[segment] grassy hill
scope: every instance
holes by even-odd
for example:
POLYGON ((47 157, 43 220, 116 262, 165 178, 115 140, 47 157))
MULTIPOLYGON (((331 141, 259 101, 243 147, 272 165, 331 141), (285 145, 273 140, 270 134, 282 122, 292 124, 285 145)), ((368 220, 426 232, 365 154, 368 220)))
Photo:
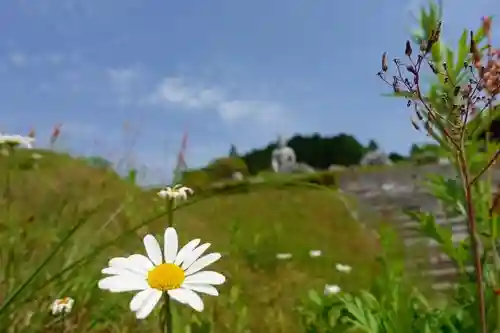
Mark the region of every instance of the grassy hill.
MULTIPOLYGON (((142 237, 148 232, 162 237, 165 226, 164 207, 152 191, 145 191, 121 179, 115 173, 88 167, 84 161, 46 151, 19 150, 12 156, 0 156, 0 187, 3 191, 0 200, 0 302, 7 300, 48 257, 52 258, 15 298, 10 309, 11 318, 0 317, 0 327, 11 327, 12 332, 120 332, 157 332, 157 311, 145 321, 137 321, 127 306, 133 294, 112 294, 99 290, 96 284, 109 258, 143 252, 142 237), (65 296, 74 297, 76 304, 63 329, 47 312, 52 299, 65 296), (64 245, 54 254, 54 250, 62 241, 64 245)), ((194 198, 178 208, 174 218, 182 244, 195 237, 212 243, 211 250, 221 252, 224 258, 215 267, 229 278, 221 288, 219 297, 205 297, 205 312, 197 314, 175 303, 176 332, 186 332, 184 328, 190 324, 193 332, 216 332, 281 332, 294 333, 303 332, 296 307, 312 288, 321 292, 325 284, 339 284, 347 290, 368 285, 374 272, 374 258, 377 242, 353 220, 335 191, 309 187, 274 188, 271 184, 260 184, 248 193, 194 198), (335 263, 349 264, 354 268, 348 278, 335 271, 335 263), (286 261, 276 259, 276 254, 281 252, 292 253, 293 258, 286 261), (309 258, 309 250, 322 250, 323 256, 316 258, 309 258)))

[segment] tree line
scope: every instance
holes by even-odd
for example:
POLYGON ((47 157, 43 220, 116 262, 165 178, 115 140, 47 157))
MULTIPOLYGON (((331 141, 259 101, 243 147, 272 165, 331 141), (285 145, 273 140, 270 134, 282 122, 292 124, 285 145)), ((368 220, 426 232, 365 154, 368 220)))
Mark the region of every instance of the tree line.
MULTIPOLYGON (((302 135, 294 135, 288 142, 288 146, 294 149, 298 162, 306 163, 316 169, 326 169, 332 165, 338 165, 345 166, 358 165, 365 154, 369 151, 377 150, 379 146, 373 139, 365 146, 358 141, 354 136, 343 133, 332 136, 323 136, 316 133, 308 136, 302 135)), ((251 174, 256 174, 262 171, 269 170, 271 154, 276 147, 276 143, 270 143, 266 147, 255 149, 243 154, 238 155, 236 148, 233 144, 230 149, 229 156, 240 156, 245 162, 251 174)), ((394 153, 390 153, 389 157, 395 162, 407 159, 409 157, 394 153)))

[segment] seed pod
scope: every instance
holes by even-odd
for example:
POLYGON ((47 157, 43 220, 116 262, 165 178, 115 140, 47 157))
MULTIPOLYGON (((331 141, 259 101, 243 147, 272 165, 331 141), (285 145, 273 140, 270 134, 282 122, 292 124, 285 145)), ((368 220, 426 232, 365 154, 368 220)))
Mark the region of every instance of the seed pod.
POLYGON ((417 75, 417 73, 414 67, 410 65, 406 67, 407 71, 408 71, 414 75, 417 75))
POLYGON ((491 30, 491 17, 483 17, 482 20, 483 30, 485 35, 488 36, 490 34, 491 30))
POLYGON ((470 52, 472 56, 473 60, 473 62, 477 68, 480 65, 481 61, 480 55, 478 50, 477 47, 476 43, 474 39, 474 36, 472 31, 470 31, 470 39, 471 37, 470 46, 470 52))
POLYGON ((406 43, 405 50, 405 54, 409 57, 411 56, 412 52, 412 48, 410 43, 411 42, 407 40, 406 43))
POLYGON ((414 128, 418 131, 420 131, 420 127, 419 127, 414 119, 411 119, 411 122, 414 128))
POLYGON ((382 56, 382 70, 383 72, 387 72, 388 68, 387 59, 387 52, 384 52, 382 56))
POLYGON ((430 52, 434 44, 439 41, 441 31, 441 27, 442 23, 443 22, 439 21, 437 26, 435 30, 433 30, 427 44, 426 53, 430 52))
POLYGON ((429 66, 433 72, 434 74, 438 74, 438 70, 437 69, 432 62, 427 63, 429 64, 429 66))

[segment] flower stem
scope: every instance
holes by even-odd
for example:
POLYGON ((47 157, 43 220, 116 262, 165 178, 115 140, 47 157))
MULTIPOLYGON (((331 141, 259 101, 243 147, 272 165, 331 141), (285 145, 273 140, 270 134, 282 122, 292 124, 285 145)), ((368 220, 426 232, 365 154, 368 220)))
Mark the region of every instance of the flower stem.
POLYGON ((167 333, 173 333, 173 329, 172 322, 173 322, 172 317, 171 305, 170 298, 168 294, 169 293, 164 293, 164 320, 164 332, 167 333))
MULTIPOLYGON (((164 294, 164 331, 166 333, 173 333, 173 325, 171 305, 170 298, 166 291, 164 294)), ((173 227, 173 213, 174 209, 175 199, 172 198, 167 200, 167 208, 168 212, 167 219, 167 227, 173 227)))
POLYGON ((61 314, 60 326, 61 328, 61 333, 64 333, 65 331, 65 321, 66 317, 64 311, 65 311, 64 308, 61 314))
POLYGON ((479 252, 479 244, 478 240, 474 207, 472 203, 472 195, 471 191, 472 185, 470 181, 470 176, 463 149, 458 151, 458 163, 463 181, 465 196, 468 225, 469 236, 471 237, 472 252, 476 276, 476 285, 479 309, 480 326, 481 328, 480 332, 487 333, 487 328, 486 313, 484 293, 483 278, 481 259, 481 255, 479 252))

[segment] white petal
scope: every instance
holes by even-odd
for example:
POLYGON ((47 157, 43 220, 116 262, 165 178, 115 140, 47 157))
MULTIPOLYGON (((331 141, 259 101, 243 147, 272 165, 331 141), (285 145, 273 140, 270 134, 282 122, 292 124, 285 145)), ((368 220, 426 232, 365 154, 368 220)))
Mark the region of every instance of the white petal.
POLYGON ((184 246, 178 253, 176 258, 174 262, 178 266, 182 264, 185 258, 190 255, 193 250, 197 247, 200 242, 200 239, 193 239, 184 246))
POLYGON ((164 241, 164 248, 165 262, 168 263, 173 263, 176 258, 178 249, 178 238, 176 230, 170 227, 165 230, 164 241))
POLYGON ((112 275, 119 275, 125 273, 126 270, 119 268, 111 267, 107 267, 101 270, 102 275, 103 274, 112 275))
POLYGON ((145 256, 139 254, 135 254, 126 258, 120 257, 114 258, 109 261, 110 268, 118 269, 124 272, 132 272, 141 276, 145 276, 148 271, 154 266, 149 259, 145 256))
POLYGON ((101 279, 98 283, 99 288, 104 290, 108 290, 112 292, 121 292, 143 290, 149 288, 149 286, 146 280, 135 275, 122 274, 124 275, 119 275, 111 276, 101 279))
POLYGON ((127 266, 128 264, 127 258, 123 257, 116 257, 109 260, 108 265, 111 267, 118 267, 123 268, 127 266))
POLYGON ((211 285, 205 284, 195 284, 183 283, 182 288, 191 290, 209 295, 216 296, 220 295, 219 294, 216 288, 211 285))
POLYGON ((211 244, 210 243, 206 243, 202 245, 192 251, 185 259, 182 265, 181 264, 181 268, 185 270, 191 266, 193 262, 197 260, 208 248, 211 244))
POLYGON ((185 275, 190 275, 203 269, 221 258, 221 254, 219 253, 211 253, 209 254, 204 256, 195 261, 185 272, 185 275))
POLYGON ((204 310, 204 305, 202 300, 199 295, 198 295, 193 291, 188 289, 178 288, 180 289, 176 289, 168 291, 168 294, 174 299, 181 303, 190 305, 193 309, 200 312, 204 310))
POLYGON ((158 290, 153 290, 154 292, 149 295, 148 296, 143 302, 141 307, 136 312, 136 318, 139 319, 143 319, 147 317, 158 303, 160 300, 162 296, 162 292, 158 290))
POLYGON ((150 288, 147 289, 139 292, 132 298, 132 299, 129 304, 130 310, 134 312, 140 309, 145 300, 150 297, 153 293, 157 292, 157 290, 150 288))
POLYGON ((224 283, 226 278, 221 274, 217 272, 211 271, 202 271, 186 277, 186 278, 184 282, 188 284, 202 284, 219 285, 224 283))
POLYGON ((150 235, 146 235, 143 240, 144 245, 148 256, 151 261, 156 265, 160 265, 163 262, 162 253, 160 246, 158 242, 154 236, 150 235))
POLYGON ((155 266, 153 264, 146 256, 139 254, 135 254, 133 255, 132 255, 127 258, 129 261, 131 266, 130 269, 139 272, 144 275, 155 266))

